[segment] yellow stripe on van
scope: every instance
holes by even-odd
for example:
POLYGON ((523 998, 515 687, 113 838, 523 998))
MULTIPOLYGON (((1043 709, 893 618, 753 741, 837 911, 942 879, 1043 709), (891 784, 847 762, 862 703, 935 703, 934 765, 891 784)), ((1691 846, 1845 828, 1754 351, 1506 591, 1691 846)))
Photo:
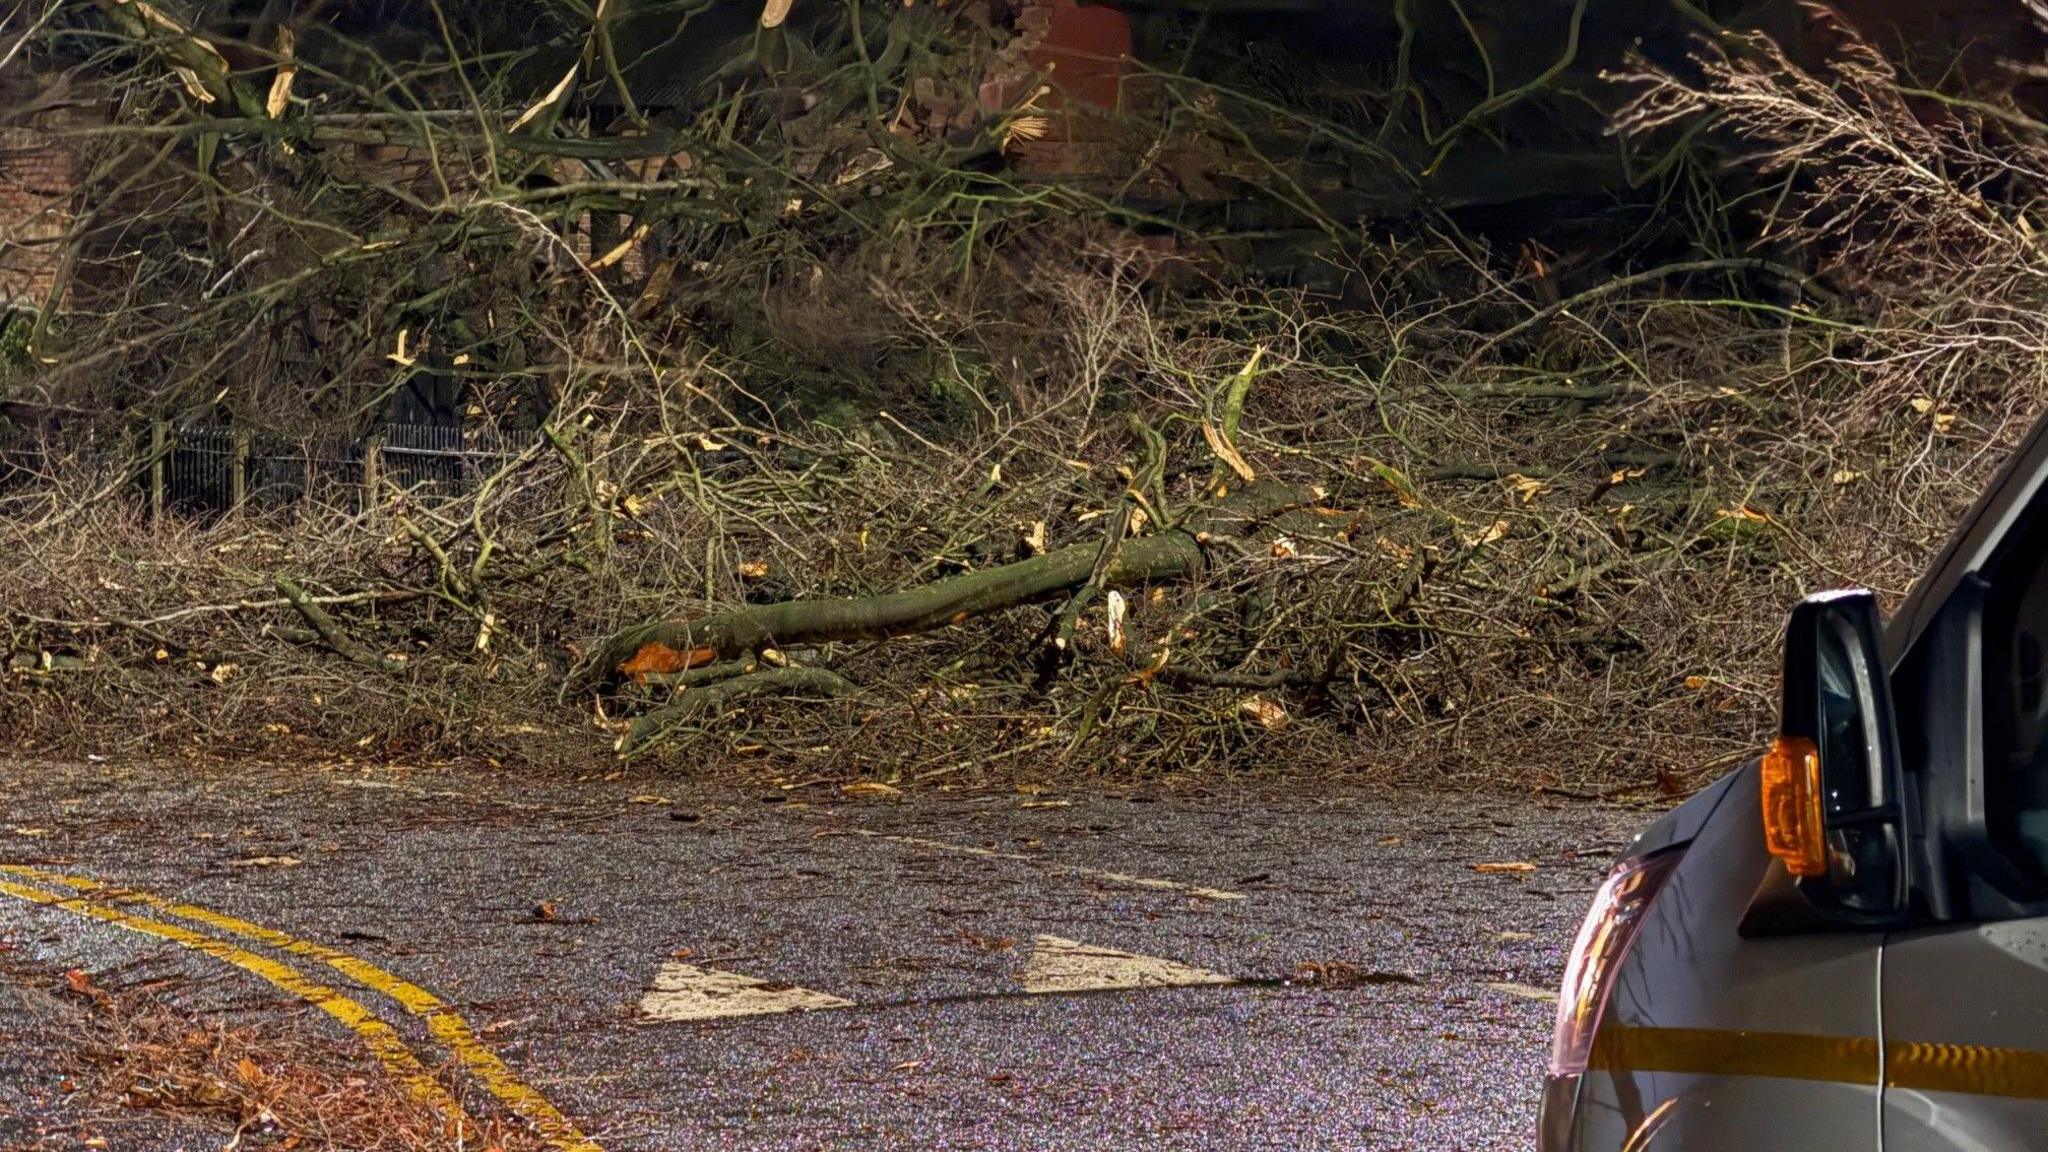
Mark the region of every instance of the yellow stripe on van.
POLYGON ((1874 1086, 1882 1079, 1887 1088, 2024 1099, 2048 1099, 2048 1052, 2004 1047, 1926 1042, 1894 1042, 1884 1045, 1882 1066, 1878 1042, 1873 1038, 1723 1029, 1610 1026, 1599 1032, 1588 1067, 1609 1073, 1660 1072, 1702 1075, 1763 1077, 1874 1086))
POLYGON ((1875 1086, 1879 1081, 1879 1046, 1874 1038, 1720 1029, 1607 1026, 1597 1035, 1588 1066, 1607 1072, 1662 1072, 1799 1079, 1875 1086))
POLYGON ((2000 1047, 1922 1042, 1888 1043, 1886 1085, 1910 1090, 1948 1092, 2025 1099, 2048 1099, 2048 1052, 2000 1047))

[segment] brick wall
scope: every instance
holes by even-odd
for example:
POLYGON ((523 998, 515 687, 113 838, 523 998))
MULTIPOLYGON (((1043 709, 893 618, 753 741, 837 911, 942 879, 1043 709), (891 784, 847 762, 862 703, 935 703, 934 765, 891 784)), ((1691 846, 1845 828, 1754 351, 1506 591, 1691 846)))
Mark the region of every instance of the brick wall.
POLYGON ((22 109, 0 118, 0 311, 12 306, 39 308, 46 302, 60 265, 62 242, 73 217, 77 190, 87 174, 84 144, 77 131, 98 119, 91 110, 65 101, 46 87, 38 88, 32 75, 0 87, 0 108, 22 109))

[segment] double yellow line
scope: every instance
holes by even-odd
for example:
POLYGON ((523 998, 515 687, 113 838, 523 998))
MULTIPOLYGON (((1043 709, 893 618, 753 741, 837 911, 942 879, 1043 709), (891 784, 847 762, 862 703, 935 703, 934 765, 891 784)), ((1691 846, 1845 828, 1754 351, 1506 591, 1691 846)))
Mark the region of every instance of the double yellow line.
POLYGON ((478 1040, 473 1030, 454 1008, 429 991, 360 958, 212 910, 89 879, 18 865, 0 865, 0 892, 45 907, 59 909, 192 949, 251 973, 297 999, 328 1013, 362 1040, 368 1049, 413 1097, 443 1113, 455 1125, 476 1127, 462 1106, 425 1067, 397 1031, 360 1002, 308 977, 293 967, 230 942, 165 919, 136 915, 113 904, 136 906, 323 964, 355 983, 387 997, 424 1024, 428 1031, 482 1087, 560 1152, 604 1152, 600 1147, 538 1092, 522 1082, 498 1056, 478 1040))

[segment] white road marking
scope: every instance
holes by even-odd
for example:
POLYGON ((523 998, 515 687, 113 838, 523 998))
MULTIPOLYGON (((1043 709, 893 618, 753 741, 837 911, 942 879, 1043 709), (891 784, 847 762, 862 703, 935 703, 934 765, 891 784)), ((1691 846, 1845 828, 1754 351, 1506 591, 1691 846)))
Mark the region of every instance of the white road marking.
POLYGON ((687 1021, 844 1008, 854 1006, 849 1000, 795 986, 671 961, 663 964, 655 979, 654 986, 641 1000, 642 1017, 652 1021, 687 1021))
POLYGON ((1558 998, 1558 993, 1554 990, 1513 982, 1494 982, 1483 985, 1488 989, 1507 995, 1538 1001, 1554 1003, 1558 998))
POLYGON ((489 804, 517 810, 538 812, 550 810, 541 805, 520 802, 477 793, 445 789, 429 789, 388 781, 356 777, 330 777, 327 782, 334 786, 371 790, 389 791, 420 799, 447 799, 489 804))
POLYGON ((1235 980, 1219 973, 1160 958, 1094 946, 1056 936, 1040 935, 1034 938, 1033 948, 1019 981, 1025 993, 1040 994, 1112 989, 1233 984, 1235 980))
POLYGON ((1137 887, 1184 892, 1201 898, 1217 900, 1244 900, 1244 894, 1171 880, 1139 876, 1052 861, 1034 855, 877 832, 853 828, 851 834, 924 849, 996 859, 1024 861, 1053 872, 1084 876, 1137 887))

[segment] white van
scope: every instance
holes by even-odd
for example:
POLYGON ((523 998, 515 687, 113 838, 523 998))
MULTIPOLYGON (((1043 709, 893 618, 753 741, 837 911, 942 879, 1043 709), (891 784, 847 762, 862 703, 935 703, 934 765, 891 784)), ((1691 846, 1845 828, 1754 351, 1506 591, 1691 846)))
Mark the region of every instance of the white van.
POLYGON ((1780 732, 1768 753, 1683 804, 1633 841, 1598 893, 1566 965, 1540 1124, 1540 1150, 1804 1152, 2048 1149, 2048 482, 2048 419, 2035 427, 1896 614, 1884 623, 1871 593, 1849 590, 1812 597, 1794 610, 1786 638, 1780 732))

